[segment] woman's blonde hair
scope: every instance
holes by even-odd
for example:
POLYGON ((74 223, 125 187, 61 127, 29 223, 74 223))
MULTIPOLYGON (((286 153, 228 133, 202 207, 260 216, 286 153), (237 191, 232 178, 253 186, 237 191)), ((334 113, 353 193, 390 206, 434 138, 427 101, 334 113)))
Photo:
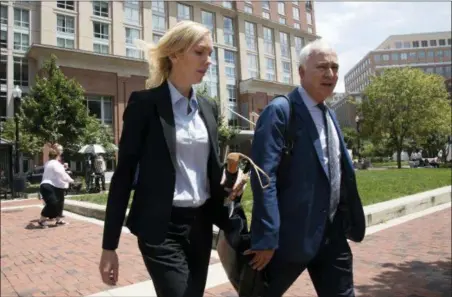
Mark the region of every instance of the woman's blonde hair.
POLYGON ((146 82, 146 88, 153 88, 162 84, 169 76, 172 68, 172 64, 169 57, 173 54, 187 51, 201 39, 206 35, 210 33, 210 29, 199 23, 191 21, 182 21, 178 23, 168 31, 164 35, 157 44, 148 44, 141 40, 135 41, 136 45, 146 53, 146 58, 149 64, 149 76, 146 82))
POLYGON ((61 155, 63 148, 60 144, 56 143, 56 144, 51 145, 49 149, 49 159, 55 159, 60 155, 61 155))

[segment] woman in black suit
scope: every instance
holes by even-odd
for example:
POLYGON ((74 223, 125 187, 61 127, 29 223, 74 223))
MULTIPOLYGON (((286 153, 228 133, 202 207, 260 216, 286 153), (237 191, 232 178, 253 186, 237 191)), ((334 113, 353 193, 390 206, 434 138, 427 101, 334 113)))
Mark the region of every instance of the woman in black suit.
MULTIPOLYGON (((210 31, 202 25, 191 21, 182 21, 167 32, 156 45, 148 50, 150 73, 146 90, 133 92, 123 116, 123 129, 119 146, 117 167, 111 181, 107 205, 103 239, 103 250, 99 268, 104 282, 113 285, 118 281, 118 258, 116 252, 136 170, 139 163, 139 172, 135 186, 135 192, 126 225, 137 237, 140 250, 159 297, 202 297, 205 287, 212 243, 212 223, 224 228, 228 215, 223 206, 224 190, 221 184, 224 174, 219 158, 217 111, 216 105, 196 95, 192 85, 200 83, 211 62, 210 57, 213 47, 210 31)), ((241 180, 239 176, 232 195, 239 195, 241 180)))

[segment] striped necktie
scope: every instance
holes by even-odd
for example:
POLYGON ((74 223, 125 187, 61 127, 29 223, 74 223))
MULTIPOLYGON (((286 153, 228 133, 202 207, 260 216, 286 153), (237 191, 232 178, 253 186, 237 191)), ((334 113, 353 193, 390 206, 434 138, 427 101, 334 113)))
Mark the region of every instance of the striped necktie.
POLYGON ((329 217, 331 222, 333 221, 340 199, 340 163, 337 155, 338 145, 334 139, 334 128, 332 124, 332 121, 327 108, 323 102, 317 105, 322 111, 325 127, 327 143, 328 159, 329 178, 330 184, 330 202, 329 217))

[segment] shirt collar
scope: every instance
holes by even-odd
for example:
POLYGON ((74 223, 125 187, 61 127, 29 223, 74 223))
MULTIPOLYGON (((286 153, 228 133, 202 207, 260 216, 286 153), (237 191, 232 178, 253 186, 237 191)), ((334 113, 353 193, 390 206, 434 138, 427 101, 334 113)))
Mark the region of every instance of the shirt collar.
POLYGON ((300 87, 299 85, 298 90, 304 102, 308 109, 310 109, 316 107, 318 104, 306 91, 301 85, 300 87))
MULTIPOLYGON (((169 79, 167 82, 169 87, 171 98, 172 104, 174 105, 178 103, 181 99, 188 99, 188 98, 181 94, 173 84, 172 84, 169 79)), ((192 101, 196 104, 197 104, 196 91, 192 88, 191 96, 189 101, 191 102, 192 101)))

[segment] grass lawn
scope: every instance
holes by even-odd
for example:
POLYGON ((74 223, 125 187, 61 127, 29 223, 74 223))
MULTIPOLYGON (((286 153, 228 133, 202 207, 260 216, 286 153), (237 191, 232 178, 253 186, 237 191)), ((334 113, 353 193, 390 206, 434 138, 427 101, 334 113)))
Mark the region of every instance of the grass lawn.
MULTIPOLYGON (((425 191, 449 185, 451 184, 451 169, 447 168, 441 169, 426 168, 426 169, 419 168, 417 169, 401 169, 375 170, 369 170, 357 171, 357 180, 359 192, 364 205, 368 205, 425 191)), ((106 204, 107 194, 88 194, 84 195, 72 197, 69 199, 86 201, 101 204, 106 204)), ((243 196, 243 205, 249 215, 251 211, 252 205, 252 197, 249 184, 243 196)))

